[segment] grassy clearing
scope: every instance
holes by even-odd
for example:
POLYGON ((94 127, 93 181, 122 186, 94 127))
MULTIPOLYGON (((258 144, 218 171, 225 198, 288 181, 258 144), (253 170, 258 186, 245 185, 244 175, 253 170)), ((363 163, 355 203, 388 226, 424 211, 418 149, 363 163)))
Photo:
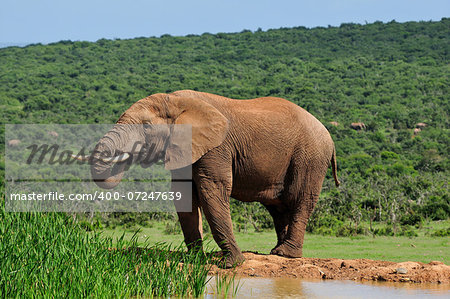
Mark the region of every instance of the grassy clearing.
MULTIPOLYGON (((378 260, 385 260, 398 262, 405 261, 417 261, 427 263, 435 259, 450 265, 450 239, 446 237, 432 237, 427 235, 431 231, 449 226, 449 221, 431 223, 418 232, 419 236, 410 238, 403 236, 392 237, 386 236, 372 236, 338 237, 307 234, 305 238, 304 249, 304 257, 355 259, 364 258, 378 260)), ((270 230, 258 233, 254 232, 243 233, 235 232, 237 242, 243 251, 255 251, 268 254, 276 242, 275 232, 270 230)), ((149 245, 161 242, 166 242, 178 245, 183 243, 183 234, 164 234, 164 223, 155 222, 152 227, 139 227, 139 231, 136 236, 139 244, 144 245, 149 245)), ((120 236, 125 232, 125 238, 131 238, 135 232, 137 228, 124 231, 118 226, 115 230, 105 230, 101 233, 109 237, 120 236)), ((205 238, 210 250, 220 250, 210 235, 206 234, 205 238)))
POLYGON ((407 261, 415 261, 427 263, 434 260, 441 261, 450 265, 450 243, 448 238, 416 237, 417 238, 399 237, 378 237, 374 238, 365 236, 364 237, 344 238, 313 235, 307 235, 305 243, 304 256, 309 257, 353 259, 366 258, 376 260, 385 260, 398 262, 407 261))

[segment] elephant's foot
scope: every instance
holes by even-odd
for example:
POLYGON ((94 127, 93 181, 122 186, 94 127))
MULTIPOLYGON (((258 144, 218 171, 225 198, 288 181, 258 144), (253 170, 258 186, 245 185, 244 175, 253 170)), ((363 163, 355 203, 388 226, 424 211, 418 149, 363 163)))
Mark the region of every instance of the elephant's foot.
POLYGON ((203 244, 202 239, 199 239, 195 241, 189 241, 185 240, 185 243, 187 247, 189 252, 197 253, 198 252, 203 252, 203 244))
POLYGON ((302 248, 295 247, 291 246, 286 243, 285 243, 278 246, 271 250, 271 254, 285 257, 293 258, 297 258, 302 257, 302 248))
POLYGON ((225 252, 223 253, 224 257, 223 264, 222 263, 223 268, 227 269, 235 267, 240 265, 244 262, 245 258, 241 251, 233 253, 229 252, 225 252))

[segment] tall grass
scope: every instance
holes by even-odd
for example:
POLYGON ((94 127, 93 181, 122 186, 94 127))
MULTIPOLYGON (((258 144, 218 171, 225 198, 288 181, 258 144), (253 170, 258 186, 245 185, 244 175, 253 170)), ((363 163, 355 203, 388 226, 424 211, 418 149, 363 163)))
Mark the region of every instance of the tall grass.
POLYGON ((236 273, 232 274, 234 275, 226 274, 216 274, 215 277, 215 295, 221 298, 236 297, 239 290, 242 286, 242 284, 240 280, 236 278, 236 273))
POLYGON ((137 248, 135 236, 129 241, 124 241, 123 237, 116 241, 111 238, 104 237, 97 233, 88 234, 68 216, 58 213, 9 213, 5 211, 3 197, 0 209, 0 297, 52 297, 56 298, 67 297, 115 297, 119 298, 141 296, 147 297, 190 296, 199 296, 205 293, 208 269, 206 258, 203 254, 190 254, 182 253, 180 248, 175 248, 162 244, 146 248, 137 248))

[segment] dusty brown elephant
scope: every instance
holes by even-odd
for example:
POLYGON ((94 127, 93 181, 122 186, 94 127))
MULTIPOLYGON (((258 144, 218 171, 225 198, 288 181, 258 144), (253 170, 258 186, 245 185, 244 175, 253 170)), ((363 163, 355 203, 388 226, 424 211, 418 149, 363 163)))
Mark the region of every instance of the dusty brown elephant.
POLYGON ((17 147, 21 142, 20 140, 16 139, 11 139, 13 140, 9 140, 7 144, 8 144, 9 147, 17 147))
POLYGON ((360 122, 354 122, 356 123, 351 123, 350 127, 355 130, 363 130, 363 129, 365 130, 366 129, 366 125, 364 123, 360 122))
MULTIPOLYGON (((304 235, 307 222, 318 199, 327 170, 331 162, 335 184, 339 185, 336 173, 336 161, 334 144, 326 128, 312 115, 298 106, 284 99, 269 97, 247 100, 236 100, 211 94, 186 90, 167 94, 155 94, 136 102, 118 120, 118 124, 192 124, 192 155, 193 207, 192 212, 178 213, 179 219, 187 246, 191 249, 201 245, 202 235, 201 208, 210 226, 214 239, 226 255, 226 267, 243 262, 243 256, 237 244, 233 233, 229 202, 230 196, 241 201, 258 201, 265 206, 273 218, 278 241, 270 253, 288 257, 301 257, 304 235)), ((115 161, 122 160, 131 142, 149 142, 146 137, 149 133, 144 125, 141 132, 109 132, 98 142, 94 155, 101 153, 115 161)), ((90 166, 93 178, 101 188, 114 188, 122 178, 124 167, 98 160, 90 166)), ((160 153, 163 148, 170 148, 170 133, 164 132, 155 140, 159 140, 154 148, 156 159, 171 160, 169 150, 164 158, 160 153)))

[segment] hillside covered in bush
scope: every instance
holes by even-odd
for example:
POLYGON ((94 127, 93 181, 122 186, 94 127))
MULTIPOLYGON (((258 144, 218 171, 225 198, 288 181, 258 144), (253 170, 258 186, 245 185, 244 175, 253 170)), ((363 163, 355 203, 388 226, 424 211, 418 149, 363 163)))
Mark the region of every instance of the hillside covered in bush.
MULTIPOLYGON (((265 96, 279 96, 298 104, 316 116, 329 130, 336 144, 339 174, 342 186, 336 190, 330 176, 326 179, 320 200, 309 226, 310 231, 334 234, 367 231, 380 234, 409 233, 409 226, 421 224, 423 220, 442 220, 450 217, 450 199, 448 190, 450 137, 449 133, 450 87, 449 80, 450 18, 438 22, 376 23, 364 25, 343 24, 339 27, 317 28, 285 28, 265 31, 193 35, 182 37, 165 36, 124 40, 100 40, 94 43, 65 41, 47 45, 34 44, 23 48, 13 47, 0 49, 0 103, 3 123, 112 123, 134 102, 153 93, 190 89, 241 99, 265 96), (349 125, 354 122, 362 122, 366 127, 355 131, 349 125), (383 223, 384 227, 372 226, 372 222, 383 223), (418 123, 427 124, 414 132, 418 123), (360 223, 371 223, 366 227, 360 223)), ((262 229, 272 226, 270 217, 260 205, 247 205, 233 201, 233 216, 238 229, 251 219, 255 228, 262 229)))

